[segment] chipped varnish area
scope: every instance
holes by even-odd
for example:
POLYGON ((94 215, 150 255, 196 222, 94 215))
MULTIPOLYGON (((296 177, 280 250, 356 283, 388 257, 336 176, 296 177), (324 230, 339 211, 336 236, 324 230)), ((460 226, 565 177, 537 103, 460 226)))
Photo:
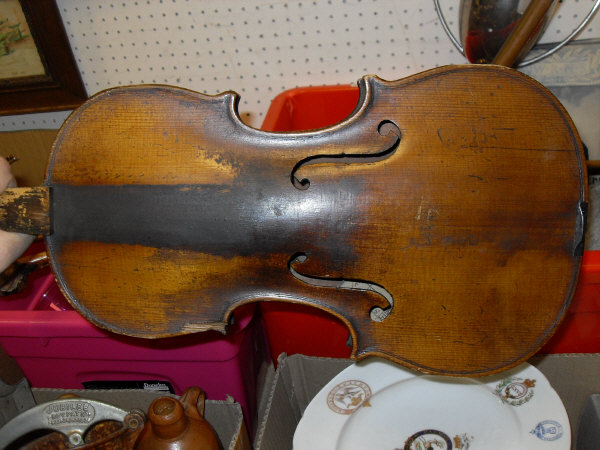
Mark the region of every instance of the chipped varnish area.
POLYGON ((14 231, 26 234, 35 235, 47 235, 51 233, 51 224, 49 212, 50 204, 50 189, 46 187, 29 187, 25 188, 10 188, 5 190, 0 197, 0 228, 6 231, 14 231))

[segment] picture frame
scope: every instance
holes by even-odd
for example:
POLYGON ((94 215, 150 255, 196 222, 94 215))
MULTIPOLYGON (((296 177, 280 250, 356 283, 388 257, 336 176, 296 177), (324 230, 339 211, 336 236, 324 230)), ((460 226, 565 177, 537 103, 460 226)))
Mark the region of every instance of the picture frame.
POLYGON ((3 4, 5 9, 9 6, 11 14, 26 18, 26 25, 14 19, 14 24, 9 19, 0 17, 0 34, 4 39, 0 46, 0 86, 0 115, 12 115, 73 109, 82 104, 88 96, 69 43, 62 20, 55 0, 12 0, 3 4), (25 69, 19 71, 7 72, 9 64, 2 64, 1 58, 5 58, 11 55, 11 62, 21 59, 18 64, 25 69), (40 58, 35 58, 35 51, 30 50, 34 46, 40 58), (7 40, 7 33, 13 33, 7 40))

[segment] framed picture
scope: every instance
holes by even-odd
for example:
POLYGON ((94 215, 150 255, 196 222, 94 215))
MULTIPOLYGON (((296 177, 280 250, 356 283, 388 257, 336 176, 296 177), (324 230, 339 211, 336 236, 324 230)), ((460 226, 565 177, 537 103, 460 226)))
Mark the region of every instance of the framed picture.
POLYGON ((72 109, 80 105, 88 97, 68 41, 59 11, 54 0, 0 0, 0 115, 8 115, 72 109))

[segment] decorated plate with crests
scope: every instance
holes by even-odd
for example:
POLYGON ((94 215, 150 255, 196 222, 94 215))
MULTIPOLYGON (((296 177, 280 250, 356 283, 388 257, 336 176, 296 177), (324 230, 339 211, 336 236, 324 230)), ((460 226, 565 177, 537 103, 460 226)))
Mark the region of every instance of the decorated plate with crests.
POLYGON ((379 358, 371 358, 350 366, 335 377, 317 394, 306 409, 295 433, 293 445, 294 450, 368 449, 373 450, 417 450, 486 449, 569 450, 571 441, 569 419, 561 400, 542 373, 534 367, 525 363, 498 375, 481 378, 461 378, 421 375, 379 358))

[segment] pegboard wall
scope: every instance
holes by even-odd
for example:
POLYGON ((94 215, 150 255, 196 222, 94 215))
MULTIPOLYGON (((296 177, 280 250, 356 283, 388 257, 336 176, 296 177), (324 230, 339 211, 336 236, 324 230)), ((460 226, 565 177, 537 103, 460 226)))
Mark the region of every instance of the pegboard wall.
MULTIPOLYGON (((240 113, 244 122, 259 128, 272 99, 282 91, 299 86, 354 83, 364 74, 376 74, 385 79, 396 79, 440 65, 466 62, 442 30, 432 0, 317 0, 313 1, 209 0, 106 0, 56 0, 72 47, 89 96, 109 87, 141 83, 171 84, 210 94, 232 89, 241 95, 240 113)), ((540 42, 557 42, 570 33, 593 6, 594 0, 563 0, 540 42)), ((58 128, 70 112, 62 112, 0 117, 0 131, 40 128, 58 128)), ((457 36, 459 0, 441 0, 440 4, 450 26, 457 36)), ((578 39, 600 38, 600 14, 579 34, 578 39)))

